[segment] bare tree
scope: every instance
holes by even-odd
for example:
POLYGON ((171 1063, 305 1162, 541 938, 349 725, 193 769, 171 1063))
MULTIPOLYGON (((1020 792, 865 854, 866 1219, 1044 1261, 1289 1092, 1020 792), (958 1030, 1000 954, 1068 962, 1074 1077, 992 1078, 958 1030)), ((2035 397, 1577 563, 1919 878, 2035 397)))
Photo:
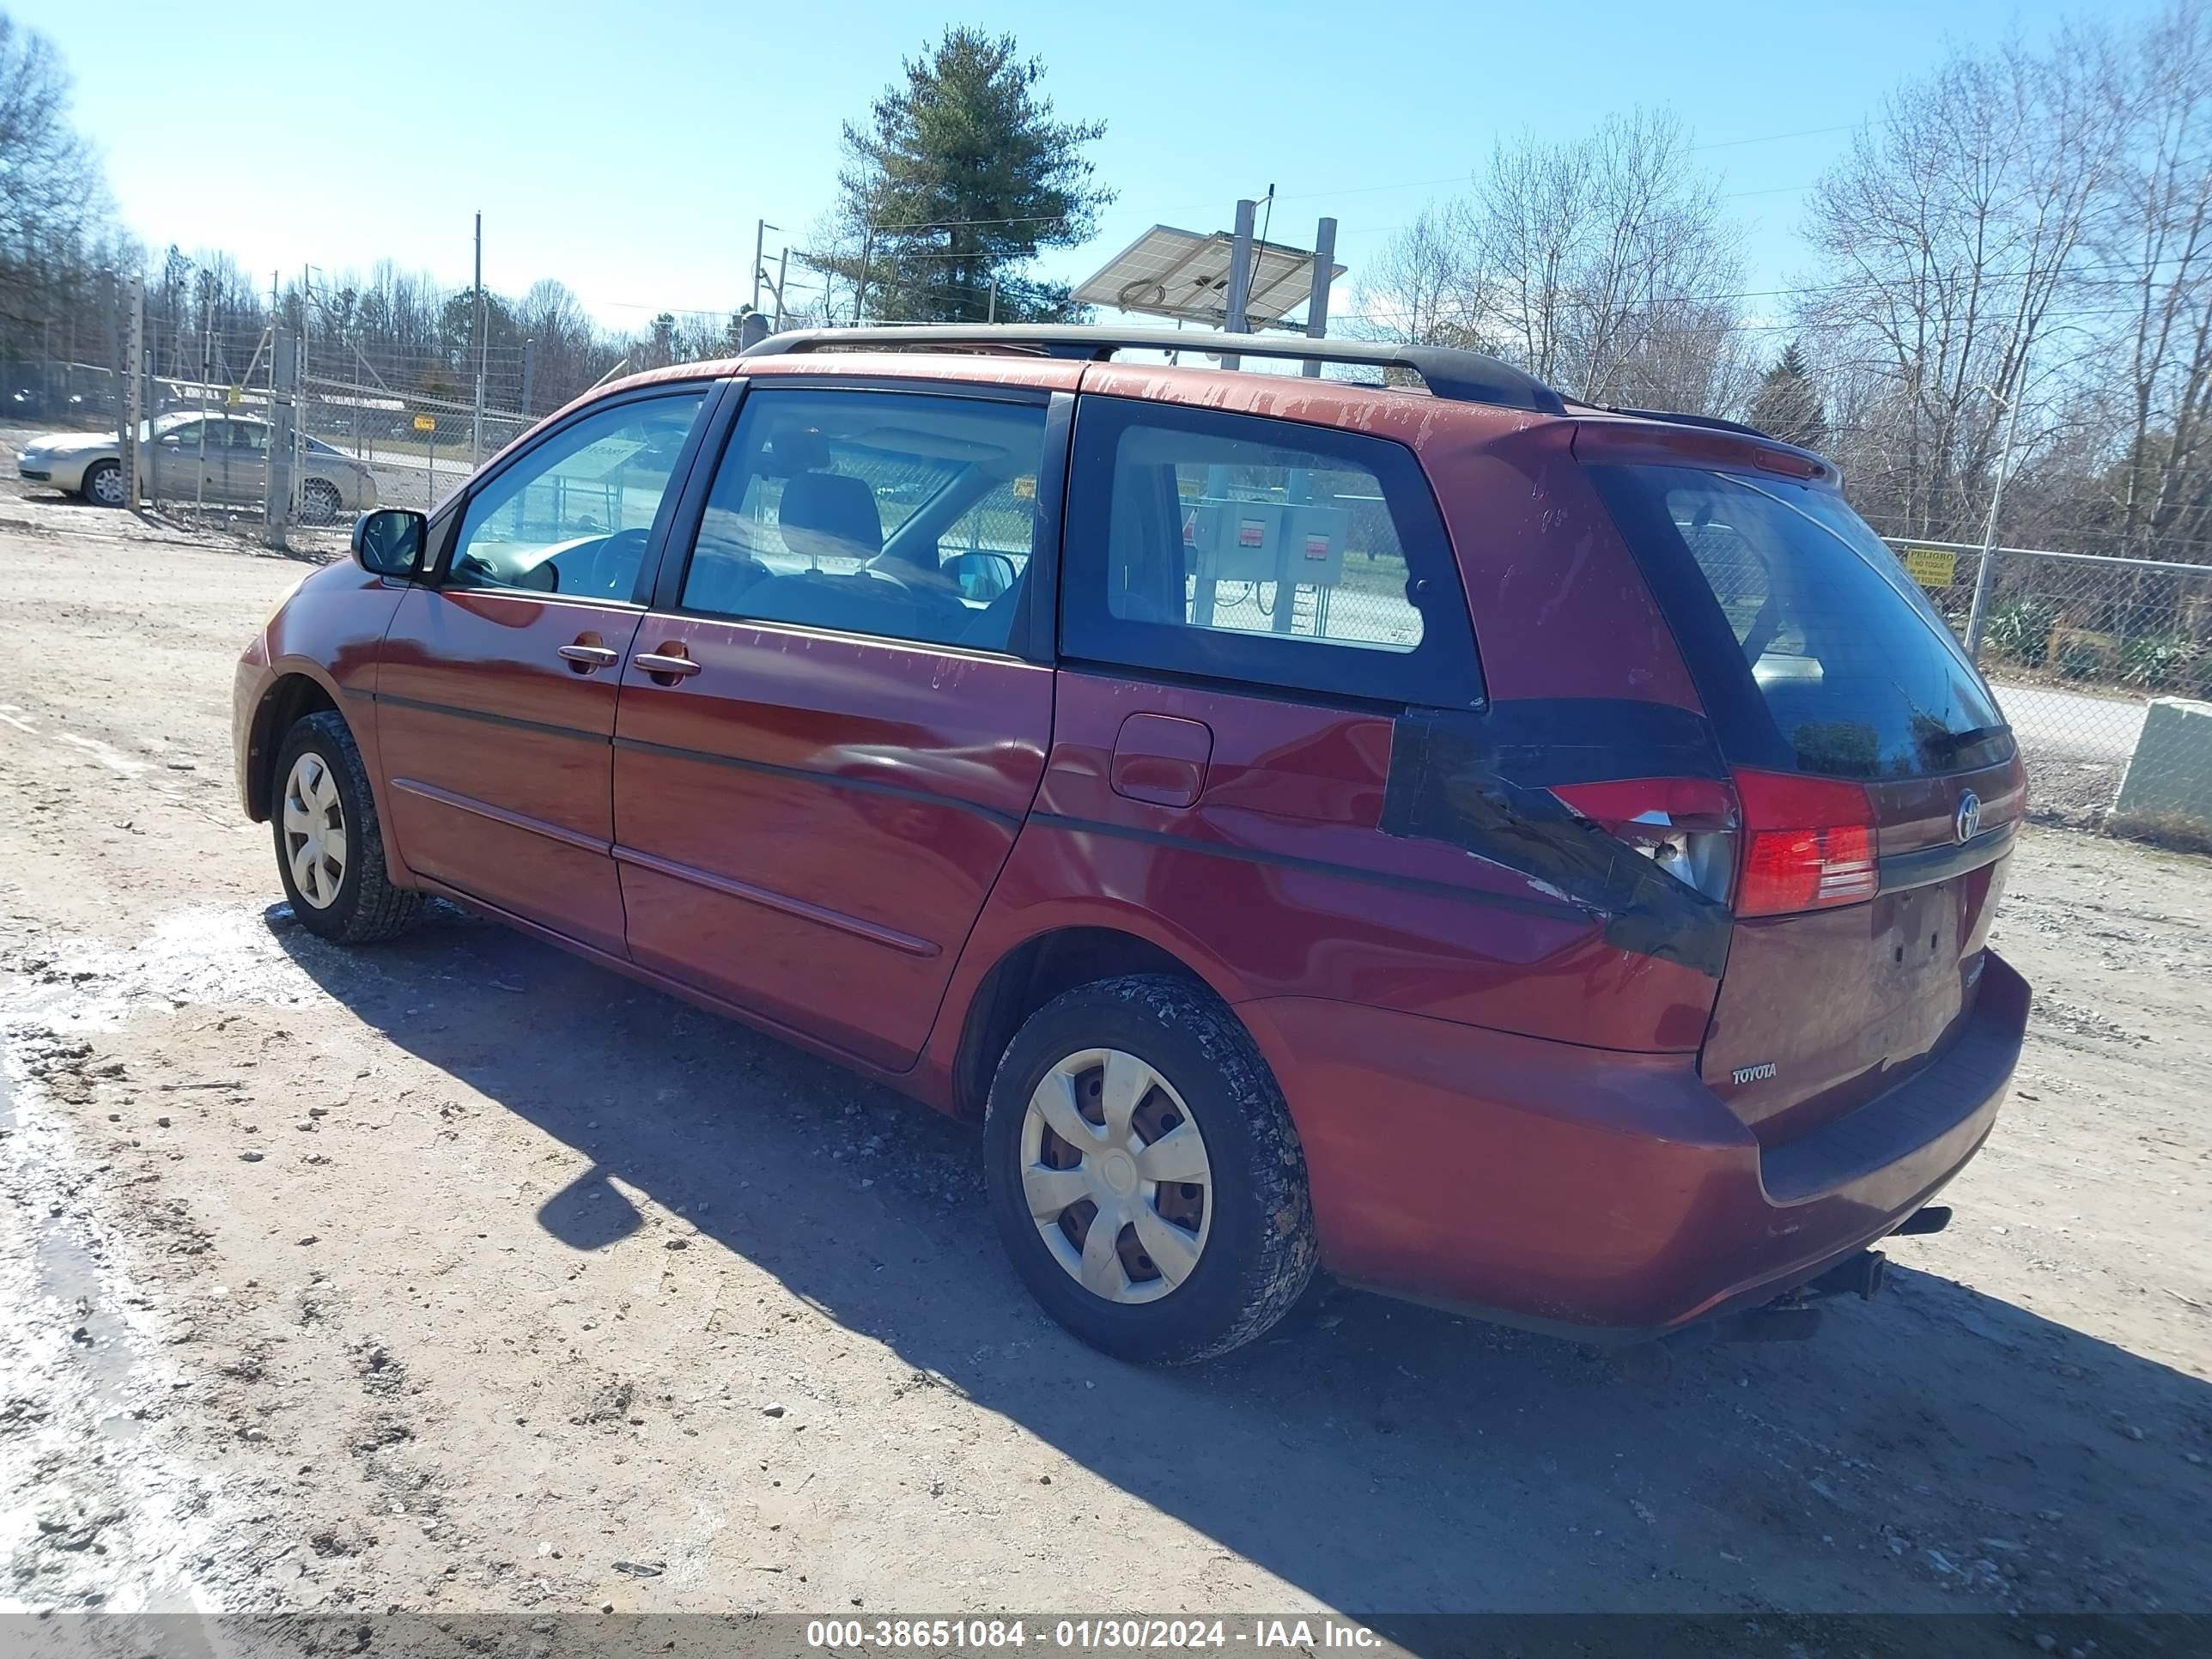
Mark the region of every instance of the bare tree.
POLYGON ((2212 26, 2197 0, 2180 0, 2146 27, 2117 68, 2111 92, 2129 143, 2093 223, 2090 293, 2122 318, 2106 362, 2118 458, 2102 493, 2114 549, 2152 557, 2194 556, 2212 529, 2212 26))
POLYGON ((54 319, 57 291, 74 288, 70 279, 82 265, 87 248, 106 228, 106 189, 97 160, 68 121, 69 76, 49 42, 0 13, 0 326, 20 339, 28 330, 41 330, 54 319))
POLYGON ((1370 264, 1358 290, 1361 321, 1376 336, 1405 342, 1475 347, 1480 341, 1480 328, 1489 283, 1476 263, 1480 256, 1474 236, 1463 222, 1468 210, 1464 201, 1425 206, 1413 222, 1391 240, 1370 264))
POLYGON ((1899 88, 1811 193, 1805 233, 1822 266, 1800 300, 1797 319, 1822 374, 1858 416, 1838 434, 1863 504, 1893 532, 1938 536, 1969 532, 1986 509, 2007 410, 2016 398, 2039 417, 2088 343, 2064 307, 2079 292, 2085 241, 2096 206, 2113 173, 2122 135, 2105 87, 2110 50, 2100 33, 2076 30, 2040 56, 2015 43, 1990 53, 1957 51, 1934 72, 1899 88))
POLYGON ((1386 249, 1362 291, 1362 310, 1378 331, 1399 337, 1478 346, 1514 361, 1540 378, 1595 402, 1652 404, 1696 411, 1733 406, 1745 396, 1753 376, 1741 317, 1740 236, 1721 215, 1717 183, 1692 163, 1685 130, 1669 112, 1641 110, 1609 118, 1586 139, 1552 144, 1528 137, 1498 144, 1469 194, 1425 211, 1386 249))

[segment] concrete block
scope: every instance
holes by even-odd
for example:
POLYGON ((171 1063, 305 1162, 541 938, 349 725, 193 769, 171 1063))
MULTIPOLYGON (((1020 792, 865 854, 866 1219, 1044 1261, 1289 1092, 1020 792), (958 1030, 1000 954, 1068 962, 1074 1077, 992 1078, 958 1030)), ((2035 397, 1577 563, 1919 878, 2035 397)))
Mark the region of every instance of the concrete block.
POLYGON ((2108 827, 2121 833, 2152 836, 2160 839, 2212 848, 2212 702, 2176 698, 2152 700, 2140 736, 2119 787, 2108 827))

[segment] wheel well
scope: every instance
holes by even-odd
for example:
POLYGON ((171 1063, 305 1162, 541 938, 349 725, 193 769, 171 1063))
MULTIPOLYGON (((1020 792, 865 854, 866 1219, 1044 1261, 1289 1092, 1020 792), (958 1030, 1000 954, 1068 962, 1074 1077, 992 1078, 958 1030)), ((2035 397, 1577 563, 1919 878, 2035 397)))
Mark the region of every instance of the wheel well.
POLYGON ((1066 990, 1094 981, 1139 973, 1164 974, 1207 989, 1202 978, 1169 951, 1134 935, 1110 928, 1078 927, 1039 935, 1009 951, 983 978, 969 1006, 956 1058, 953 1085, 957 1115, 980 1120, 994 1070, 1009 1042, 1030 1014, 1066 990))
POLYGON ((307 714, 337 708, 335 702, 320 683, 302 673, 282 677, 264 696, 254 717, 246 772, 251 792, 250 813, 254 821, 264 821, 270 814, 274 787, 273 772, 277 751, 292 726, 307 714))

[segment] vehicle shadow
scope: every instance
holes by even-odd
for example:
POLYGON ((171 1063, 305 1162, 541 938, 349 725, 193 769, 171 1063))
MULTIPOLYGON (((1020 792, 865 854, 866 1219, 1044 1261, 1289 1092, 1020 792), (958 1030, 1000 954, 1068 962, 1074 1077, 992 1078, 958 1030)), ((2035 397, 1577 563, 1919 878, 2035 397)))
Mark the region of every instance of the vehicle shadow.
MULTIPOLYGON (((2212 1449, 2212 1390, 2202 1381, 1907 1265, 1880 1305, 1841 1304, 1811 1342, 1696 1347, 1659 1377, 1632 1381, 1599 1352, 1346 1291, 1315 1297, 1269 1339, 1205 1368, 1150 1372, 1100 1358, 1036 1312, 1000 1256, 975 1172, 975 1132, 775 1042, 507 931, 446 910, 415 936, 369 954, 331 948, 273 908, 274 937, 328 994, 398 1045, 592 1159, 591 1168, 536 1209, 538 1225, 568 1250, 600 1250, 642 1224, 615 1179, 695 1220, 708 1240, 770 1273, 807 1301, 1286 1587, 1279 1604, 1310 1599, 1355 1612, 1744 1611, 2212 1611, 2212 1574, 2203 1554, 2204 1472, 2180 1448, 2212 1449)), ((1941 1265, 1942 1238, 1898 1241, 1898 1258, 1941 1265)))

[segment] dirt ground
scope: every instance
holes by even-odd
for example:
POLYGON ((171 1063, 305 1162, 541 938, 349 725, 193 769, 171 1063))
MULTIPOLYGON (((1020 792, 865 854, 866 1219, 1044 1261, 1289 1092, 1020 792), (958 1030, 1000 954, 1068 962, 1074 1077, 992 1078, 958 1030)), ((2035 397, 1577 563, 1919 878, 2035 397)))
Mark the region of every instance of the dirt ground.
POLYGON ((2023 1643, 2052 1614, 2212 1609, 2212 863, 2051 829, 2032 829, 2016 857, 1996 939, 2039 994, 2017 1088, 1988 1149, 1953 1188, 1954 1229, 1892 1245, 1894 1289, 1875 1304, 1842 1304, 1810 1343, 1704 1347, 1641 1379, 1589 1351, 1346 1292, 1325 1297, 1270 1339, 1210 1368, 1145 1373, 1099 1359, 1035 1312, 1000 1258, 979 1191, 973 1133, 775 1043, 455 912, 395 947, 347 953, 313 939, 282 908, 266 830, 241 823, 230 788, 230 664, 301 566, 79 508, 0 499, 0 1593, 14 1608, 810 1611, 2018 1610, 2023 1643))

